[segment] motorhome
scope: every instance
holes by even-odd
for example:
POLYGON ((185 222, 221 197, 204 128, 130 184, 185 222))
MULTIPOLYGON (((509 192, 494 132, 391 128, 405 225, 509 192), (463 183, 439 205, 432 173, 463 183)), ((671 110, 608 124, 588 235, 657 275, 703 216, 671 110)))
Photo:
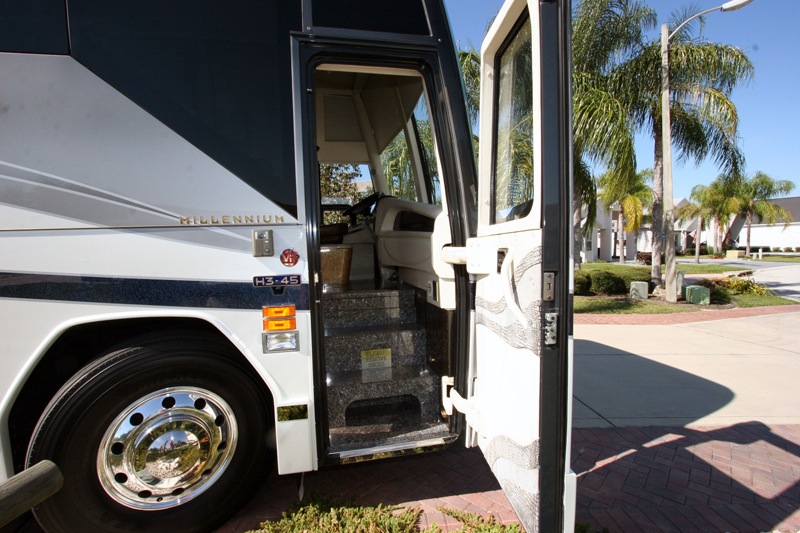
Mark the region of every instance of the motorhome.
POLYGON ((575 480, 569 469, 571 373, 571 140, 568 0, 507 0, 481 46, 481 124, 476 130, 468 116, 456 48, 442 0, 172 0, 12 0, 0 7, 0 480, 47 459, 63 472, 65 487, 33 510, 45 531, 206 531, 237 510, 274 467, 284 476, 357 461, 459 446, 480 447, 528 531, 572 531, 575 480))

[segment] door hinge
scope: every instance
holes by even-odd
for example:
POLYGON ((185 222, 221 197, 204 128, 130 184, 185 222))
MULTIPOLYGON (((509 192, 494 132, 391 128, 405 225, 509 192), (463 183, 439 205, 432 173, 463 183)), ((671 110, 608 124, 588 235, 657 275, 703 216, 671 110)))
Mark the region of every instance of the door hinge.
POLYGON ((558 312, 545 312, 544 317, 545 322, 544 329, 544 345, 555 345, 557 342, 558 312))
POLYGON ((543 301, 550 302, 555 300, 555 272, 544 272, 543 277, 543 301))

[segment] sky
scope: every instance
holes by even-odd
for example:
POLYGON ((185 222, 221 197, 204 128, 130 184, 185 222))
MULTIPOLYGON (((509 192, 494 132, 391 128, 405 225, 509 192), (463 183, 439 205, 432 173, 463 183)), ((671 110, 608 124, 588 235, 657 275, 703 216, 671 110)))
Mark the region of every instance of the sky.
MULTIPOLYGON (((748 177, 761 170, 774 179, 790 180, 796 184, 791 196, 800 196, 800 94, 800 30, 800 0, 754 0, 750 4, 736 11, 723 12, 717 11, 706 15, 702 36, 709 41, 735 45, 745 51, 755 67, 755 76, 748 84, 735 89, 731 97, 737 107, 740 124, 739 131, 748 177)), ((502 4, 502 0, 444 0, 455 38, 461 48, 472 47, 479 49, 487 26, 502 4)), ((673 146, 673 182, 675 198, 688 197, 694 185, 710 183, 721 173, 710 159, 697 164, 692 160, 680 161, 673 146)), ((661 24, 668 21, 672 12, 688 6, 694 6, 699 11, 720 6, 725 0, 643 0, 658 14, 658 27, 652 31, 653 38, 658 37, 661 24)), ((639 135, 636 144, 638 169, 653 168, 653 139, 639 135)))

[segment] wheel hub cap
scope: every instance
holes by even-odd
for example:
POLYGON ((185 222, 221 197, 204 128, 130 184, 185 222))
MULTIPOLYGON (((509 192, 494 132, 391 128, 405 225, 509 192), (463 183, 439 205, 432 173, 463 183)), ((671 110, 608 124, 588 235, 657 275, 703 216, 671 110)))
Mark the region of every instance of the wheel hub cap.
POLYGON ((236 446, 238 431, 235 418, 229 405, 216 394, 201 388, 186 387, 163 389, 152 393, 131 404, 117 416, 105 432, 98 451, 97 462, 98 477, 103 488, 110 497, 126 507, 142 510, 158 510, 173 507, 189 501, 213 485, 230 463, 236 446))

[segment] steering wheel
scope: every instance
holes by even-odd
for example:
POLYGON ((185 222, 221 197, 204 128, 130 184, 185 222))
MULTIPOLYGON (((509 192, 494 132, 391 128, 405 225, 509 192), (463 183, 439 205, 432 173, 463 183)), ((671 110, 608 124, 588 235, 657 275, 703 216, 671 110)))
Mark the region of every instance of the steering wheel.
POLYGON ((382 192, 376 192, 364 198, 343 212, 344 215, 350 217, 352 223, 355 223, 355 220, 358 215, 362 215, 370 211, 373 206, 377 204, 379 200, 385 196, 382 192))

